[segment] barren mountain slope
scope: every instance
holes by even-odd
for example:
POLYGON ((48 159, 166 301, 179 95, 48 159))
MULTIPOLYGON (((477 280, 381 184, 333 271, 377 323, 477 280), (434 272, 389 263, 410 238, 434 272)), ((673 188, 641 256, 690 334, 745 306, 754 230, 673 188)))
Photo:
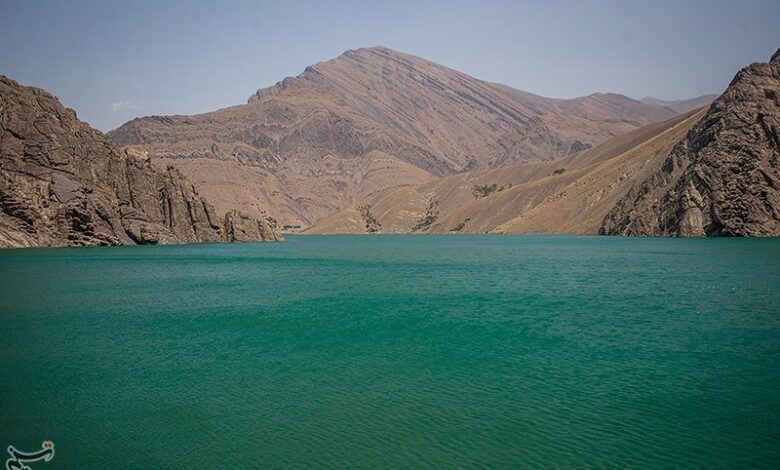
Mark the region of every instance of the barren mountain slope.
MULTIPOLYGON (((779 50, 768 64, 753 64, 738 73, 725 93, 710 106, 659 124, 650 125, 590 150, 549 162, 532 162, 495 170, 469 172, 419 186, 416 191, 392 192, 362 202, 361 207, 372 206, 370 212, 378 231, 468 232, 557 233, 696 236, 709 235, 744 236, 780 236, 780 98, 780 54, 779 50), (406 203, 404 212, 392 208, 401 201, 406 203)), ((364 230, 365 211, 344 210, 314 227, 313 232, 364 230)))
POLYGON ((635 186, 605 218, 601 231, 606 234, 696 236, 780 236, 780 49, 768 63, 755 63, 741 70, 724 93, 714 102, 701 120, 673 150, 656 172, 635 186))
POLYGON ((412 186, 428 175, 443 176, 466 170, 497 168, 525 161, 551 160, 587 148, 645 124, 671 118, 676 112, 613 94, 598 94, 570 100, 549 99, 479 80, 426 60, 380 47, 348 51, 337 58, 307 68, 300 76, 286 79, 253 95, 246 104, 196 116, 149 117, 133 120, 109 134, 118 142, 157 161, 176 166, 208 197, 218 202, 218 210, 224 205, 273 210, 284 224, 306 226, 355 202, 355 192, 381 191, 401 185, 412 186), (360 184, 351 173, 376 152, 395 161, 387 175, 377 169, 370 189, 351 187, 360 184), (237 179, 236 187, 226 183, 241 173, 249 176, 237 179))
MULTIPOLYGON (((648 125, 583 152, 550 162, 530 162, 499 169, 463 173, 425 184, 415 188, 405 188, 378 194, 358 202, 352 206, 317 223, 308 233, 366 233, 365 220, 357 207, 370 207, 371 215, 378 220, 379 232, 403 232, 418 231, 430 233, 480 233, 494 230, 503 224, 509 224, 526 212, 533 213, 538 206, 548 206, 550 201, 564 201, 567 188, 587 184, 587 191, 600 196, 587 199, 570 201, 568 209, 577 207, 578 213, 563 221, 550 212, 551 226, 537 227, 537 231, 576 231, 580 233, 597 233, 603 213, 594 224, 576 224, 576 220, 592 219, 599 209, 604 212, 603 201, 616 199, 628 190, 624 185, 613 184, 620 178, 627 180, 625 165, 617 165, 616 161, 627 161, 635 167, 643 167, 651 162, 650 153, 669 151, 702 114, 686 114, 661 123, 648 125), (476 186, 488 195, 477 197, 473 194, 476 186), (590 208, 598 199, 603 204, 597 209, 590 208), (623 172, 617 174, 610 164, 623 172)), ((517 231, 530 231, 519 227, 507 227, 502 230, 517 231)), ((554 210, 562 214, 564 204, 554 210)))
POLYGON ((675 125, 617 156, 590 167, 580 173, 578 177, 562 188, 548 195, 543 202, 537 205, 530 210, 499 226, 493 231, 505 233, 552 233, 597 234, 607 212, 639 182, 657 170, 674 145, 704 116, 704 109, 691 114, 687 114, 685 119, 676 119, 675 125))
POLYGON ((158 169, 119 150, 111 140, 77 119, 75 112, 62 106, 56 98, 40 89, 25 86, 0 75, 0 246, 42 246, 143 244, 273 239, 279 237, 265 222, 229 214, 225 220, 218 218, 208 202, 199 196, 191 184, 174 168, 158 169))
POLYGON ((316 173, 303 173, 285 167, 274 173, 255 165, 246 165, 233 161, 208 158, 174 158, 164 157, 152 160, 156 165, 176 167, 192 181, 201 193, 207 196, 220 214, 231 208, 236 208, 248 214, 258 217, 265 212, 273 213, 280 223, 292 230, 296 227, 309 227, 312 222, 330 214, 372 193, 394 188, 408 186, 413 187, 436 178, 423 170, 376 150, 360 158, 339 159, 331 156, 317 157, 319 169, 316 173))

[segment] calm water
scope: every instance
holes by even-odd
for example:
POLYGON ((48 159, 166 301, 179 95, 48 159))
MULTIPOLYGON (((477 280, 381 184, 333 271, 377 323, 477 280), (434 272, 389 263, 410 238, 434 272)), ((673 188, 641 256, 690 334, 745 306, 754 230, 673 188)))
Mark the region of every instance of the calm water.
POLYGON ((281 244, 137 247, 0 251, 0 450, 11 444, 22 450, 37 450, 44 439, 55 441, 56 458, 32 468, 103 468, 396 467, 568 468, 582 466, 629 468, 707 467, 711 468, 778 467, 780 463, 780 240, 695 240, 496 236, 296 236, 281 244))

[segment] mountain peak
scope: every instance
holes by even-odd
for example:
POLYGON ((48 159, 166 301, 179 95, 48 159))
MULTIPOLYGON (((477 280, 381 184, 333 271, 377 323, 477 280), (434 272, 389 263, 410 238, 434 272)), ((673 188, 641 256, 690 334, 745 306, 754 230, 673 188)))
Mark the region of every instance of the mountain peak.
POLYGON ((406 56, 410 55, 381 45, 375 45, 371 46, 361 47, 357 49, 348 49, 338 57, 344 56, 365 55, 374 54, 378 54, 386 56, 406 56))
POLYGON ((383 46, 375 46, 363 47, 356 49, 349 49, 334 58, 307 66, 300 74, 294 77, 289 76, 281 80, 269 87, 259 89, 247 99, 249 104, 266 96, 273 95, 281 91, 299 84, 303 81, 317 80, 323 77, 323 70, 335 65, 347 68, 353 67, 352 64, 367 61, 371 61, 402 60, 408 61, 415 60, 423 60, 411 55, 402 53, 383 46))
POLYGON ((324 64, 343 64, 353 62, 368 62, 376 64, 382 64, 393 61, 398 63, 417 64, 425 64, 428 66, 442 67, 442 66, 417 56, 399 51, 380 45, 364 47, 356 49, 349 49, 333 59, 322 62, 315 65, 324 64))
POLYGON ((371 46, 362 47, 355 49, 349 49, 341 55, 353 53, 368 53, 377 52, 395 54, 402 54, 399 52, 384 46, 380 45, 375 45, 371 46))
MULTIPOLYGON (((307 226, 324 216, 344 208, 364 188, 371 193, 401 184, 477 169, 497 168, 525 161, 550 160, 599 143, 647 123, 664 121, 677 113, 641 103, 621 95, 609 94, 566 100, 546 98, 482 80, 425 59, 381 46, 347 50, 341 56, 311 65, 296 77, 287 77, 271 87, 257 91, 247 104, 192 117, 173 118, 174 126, 150 119, 125 125, 110 134, 120 144, 138 146, 161 158, 174 156, 183 169, 193 159, 209 159, 208 165, 224 165, 221 182, 231 180, 237 165, 253 165, 266 174, 246 177, 249 196, 241 196, 221 183, 206 190, 205 196, 220 202, 219 213, 231 208, 285 207, 286 214, 275 210, 283 224, 307 226), (285 194, 274 195, 273 207, 257 188, 265 187, 257 178, 279 188, 277 177, 284 180, 285 194), (377 162, 377 155, 390 163, 379 172, 368 171, 377 162), (364 178, 375 182, 364 186, 364 178)), ((195 180, 204 174, 188 173, 195 180)))

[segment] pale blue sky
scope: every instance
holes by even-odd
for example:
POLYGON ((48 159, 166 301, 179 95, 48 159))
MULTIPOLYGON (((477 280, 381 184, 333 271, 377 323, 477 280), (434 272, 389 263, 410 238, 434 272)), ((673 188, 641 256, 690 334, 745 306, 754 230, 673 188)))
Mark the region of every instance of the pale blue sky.
POLYGON ((335 57, 345 50, 378 44, 429 59, 477 77, 551 97, 573 97, 600 91, 612 91, 638 98, 649 95, 665 99, 677 99, 722 91, 740 67, 754 61, 766 61, 780 45, 780 0, 716 1, 482 1, 477 2, 375 1, 139 1, 135 2, 0 0, 0 73, 30 85, 36 85, 51 91, 93 126, 107 131, 134 117, 155 114, 191 114, 245 102, 248 95, 289 75, 297 75, 309 64, 335 57))

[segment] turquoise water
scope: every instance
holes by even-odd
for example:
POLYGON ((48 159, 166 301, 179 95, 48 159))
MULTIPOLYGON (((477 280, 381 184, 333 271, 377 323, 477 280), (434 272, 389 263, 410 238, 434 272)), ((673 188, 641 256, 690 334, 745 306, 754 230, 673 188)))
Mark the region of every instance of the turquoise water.
POLYGON ((608 467, 617 468, 777 468, 780 463, 780 240, 485 236, 292 236, 283 244, 266 244, 14 250, 0 251, 0 449, 36 450, 46 438, 55 442, 55 459, 31 464, 32 468, 408 468, 431 467, 536 468, 608 467))

